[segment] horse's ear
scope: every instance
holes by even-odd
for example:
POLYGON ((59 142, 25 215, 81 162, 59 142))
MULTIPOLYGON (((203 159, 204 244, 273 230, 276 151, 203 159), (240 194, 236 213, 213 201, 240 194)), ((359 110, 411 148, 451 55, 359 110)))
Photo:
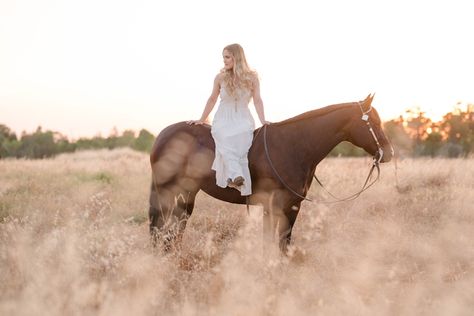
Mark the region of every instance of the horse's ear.
POLYGON ((370 106, 371 102, 372 95, 370 93, 362 102, 363 105, 366 106, 370 106))
POLYGON ((368 105, 369 106, 370 106, 375 95, 375 93, 373 94, 369 94, 364 101, 364 103, 368 105))

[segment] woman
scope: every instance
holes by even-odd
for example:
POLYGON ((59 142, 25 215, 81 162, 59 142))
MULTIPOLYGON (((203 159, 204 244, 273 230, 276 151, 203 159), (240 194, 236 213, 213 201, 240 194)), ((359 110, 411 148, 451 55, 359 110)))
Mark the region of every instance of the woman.
POLYGON ((216 145, 215 158, 211 168, 216 171, 216 184, 224 188, 228 186, 239 190, 243 196, 251 195, 251 180, 247 156, 252 143, 255 123, 248 106, 249 102, 253 97, 253 102, 262 125, 269 124, 265 119, 263 103, 260 95, 259 80, 256 72, 250 69, 247 63, 243 49, 239 44, 230 44, 223 49, 223 55, 224 67, 215 78, 213 89, 200 119, 188 121, 188 124, 204 124, 215 105, 219 94, 221 99, 212 123, 211 132, 216 145))

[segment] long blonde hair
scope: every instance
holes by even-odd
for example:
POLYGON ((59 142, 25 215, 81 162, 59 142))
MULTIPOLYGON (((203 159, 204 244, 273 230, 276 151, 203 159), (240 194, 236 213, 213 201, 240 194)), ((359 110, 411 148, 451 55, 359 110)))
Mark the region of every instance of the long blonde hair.
POLYGON ((234 61, 234 65, 232 69, 228 70, 224 68, 220 72, 225 74, 223 80, 230 95, 234 95, 236 88, 246 89, 250 91, 252 90, 252 85, 255 78, 257 78, 257 73, 249 67, 245 55, 243 48, 237 43, 226 46, 223 51, 227 50, 233 57, 234 61))

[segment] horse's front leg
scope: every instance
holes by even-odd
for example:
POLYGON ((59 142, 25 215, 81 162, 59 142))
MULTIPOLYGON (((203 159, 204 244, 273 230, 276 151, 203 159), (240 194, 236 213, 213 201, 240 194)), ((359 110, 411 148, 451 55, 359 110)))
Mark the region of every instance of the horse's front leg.
POLYGON ((278 244, 281 253, 286 254, 291 241, 291 234, 302 202, 291 203, 289 200, 276 198, 276 194, 271 197, 268 202, 264 204, 263 219, 263 231, 264 247, 267 247, 275 249, 278 244))
POLYGON ((280 245, 280 251, 285 251, 282 247, 283 244, 280 236, 285 234, 285 232, 289 229, 289 225, 288 221, 286 217, 281 210, 264 209, 263 220, 263 231, 264 251, 274 253, 279 251, 277 245, 280 245))
POLYGON ((264 204, 263 223, 263 229, 264 249, 276 249, 277 244, 281 253, 286 254, 291 240, 291 235, 293 226, 296 220, 300 205, 300 202, 295 205, 291 205, 286 201, 276 198, 277 194, 272 194, 269 200, 264 204))
POLYGON ((166 251, 173 249, 179 249, 181 245, 182 238, 188 221, 192 213, 194 206, 194 198, 192 201, 186 200, 182 200, 179 197, 174 209, 172 212, 172 216, 169 220, 166 226, 168 228, 162 233, 164 233, 163 237, 164 249, 166 251))
POLYGON ((292 232, 296 219, 300 209, 301 202, 297 202, 299 203, 293 203, 283 209, 283 212, 288 222, 288 228, 287 230, 280 233, 279 238, 279 242, 280 250, 285 254, 287 254, 288 250, 288 246, 289 246, 291 242, 292 232))

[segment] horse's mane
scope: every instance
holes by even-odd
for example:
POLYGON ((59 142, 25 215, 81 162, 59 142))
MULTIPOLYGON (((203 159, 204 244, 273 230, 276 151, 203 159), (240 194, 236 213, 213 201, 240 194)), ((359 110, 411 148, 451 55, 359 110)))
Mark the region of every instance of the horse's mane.
POLYGON ((335 104, 309 111, 303 113, 285 120, 278 122, 272 123, 272 125, 284 125, 290 123, 296 122, 301 120, 308 119, 325 115, 340 109, 348 108, 352 106, 354 106, 354 102, 349 102, 347 103, 335 104))

